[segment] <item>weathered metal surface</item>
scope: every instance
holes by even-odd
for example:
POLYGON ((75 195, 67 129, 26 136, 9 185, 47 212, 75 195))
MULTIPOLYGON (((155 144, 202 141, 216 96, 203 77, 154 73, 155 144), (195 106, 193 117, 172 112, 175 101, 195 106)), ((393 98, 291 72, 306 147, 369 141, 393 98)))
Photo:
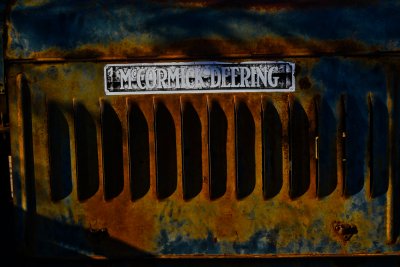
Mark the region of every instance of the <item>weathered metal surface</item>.
MULTIPOLYGON (((395 73, 396 59, 346 59, 340 58, 292 59, 300 70, 297 74, 298 89, 295 93, 247 94, 170 95, 119 97, 105 97, 103 89, 103 64, 96 63, 28 64, 13 64, 9 70, 12 134, 15 178, 22 183, 21 187, 16 184, 16 205, 27 213, 27 233, 34 233, 28 246, 37 255, 64 254, 63 250, 89 256, 180 255, 331 255, 398 253, 398 219, 397 204, 399 200, 396 191, 399 179, 395 163, 398 158, 397 86, 390 75, 395 73), (282 179, 275 196, 263 197, 263 182, 261 105, 262 101, 270 101, 277 113, 282 132, 282 177, 267 177, 271 180, 282 179), (187 129, 181 127, 182 103, 191 103, 201 123, 201 160, 202 186, 197 194, 185 201, 183 197, 182 135, 187 129), (140 197, 132 200, 131 190, 135 188, 135 183, 131 184, 130 168, 136 168, 129 155, 129 135, 131 131, 143 131, 129 124, 127 109, 133 105, 139 109, 148 127, 149 153, 149 172, 149 185, 140 197), (226 191, 210 201, 209 136, 209 111, 215 103, 219 104, 226 118, 226 191), (77 114, 77 103, 82 103, 87 113, 86 125, 93 125, 93 136, 84 137, 98 139, 87 150, 96 150, 98 157, 87 159, 98 163, 96 182, 77 189, 82 169, 77 168, 76 121, 83 113, 77 114), (255 141, 241 140, 254 148, 254 161, 240 163, 235 155, 235 113, 241 112, 240 103, 245 105, 254 124, 249 134, 255 141), (253 180, 253 187, 237 196, 237 163, 254 170, 254 177, 249 173, 242 174, 245 186, 253 180), (391 159, 385 162, 381 173, 372 176, 371 166, 387 153, 378 151, 372 154, 368 144, 389 149, 391 159), (156 142, 164 133, 168 138, 174 152, 169 158, 157 157, 156 142), (62 184, 67 192, 54 199, 55 190, 54 183, 62 184), (57 150, 49 149, 49 140, 56 137, 58 143, 67 142, 57 150), (88 190, 94 193, 83 201, 78 199, 78 190, 88 190), (341 120, 346 120, 346 140, 342 143, 341 120), (319 149, 317 169, 315 142, 318 124, 319 149), (51 176, 53 168, 60 168, 68 175, 51 176), (159 119, 166 121, 155 134, 155 120, 159 119), (29 210, 30 194, 34 194, 36 205, 29 210), (341 114, 341 98, 345 96, 345 115, 341 114), (368 110, 368 98, 373 97, 372 112, 368 110), (337 227, 353 229, 350 236, 337 227), (317 124, 316 95, 320 100, 317 124), (175 168, 160 171, 166 163, 175 168), (106 149, 114 157, 115 161, 103 153, 106 149), (308 79, 308 87, 299 83, 308 79), (369 139, 368 132, 374 132, 373 139, 369 139), (109 126, 112 136, 104 132, 109 126), (377 128, 381 119, 387 122, 377 128), (379 194, 370 194, 383 187, 379 194), (115 170, 106 174, 107 167, 115 170), (59 161, 68 166, 53 164, 59 161), (299 166, 306 161, 310 166, 299 166), (384 181, 381 187, 375 181, 384 181), (33 158, 23 158, 30 153, 33 158), (382 106, 375 108, 380 101, 382 106)), ((222 168, 224 159, 217 159, 216 166, 222 168)))
POLYGON ((324 53, 354 54, 398 51, 400 35, 397 26, 399 5, 398 1, 359 1, 345 4, 340 1, 296 1, 283 3, 252 1, 230 3, 223 1, 161 1, 106 1, 87 1, 79 3, 70 0, 54 1, 26 1, 22 0, 12 3, 6 57, 10 59, 69 58, 96 58, 189 57, 238 55, 242 56, 261 55, 306 55, 324 53))
POLYGON ((134 2, 114 1, 106 7, 101 1, 73 4, 68 1, 17 1, 10 4, 6 54, 9 66, 7 74, 10 107, 11 137, 18 245, 23 252, 36 256, 53 257, 181 257, 259 257, 398 254, 400 229, 399 196, 400 122, 399 65, 398 58, 383 55, 389 53, 395 55, 399 48, 400 33, 397 27, 398 2, 344 4, 335 1, 325 4, 303 1, 292 4, 235 4, 228 6, 211 1, 134 2), (135 63, 150 58, 157 62, 172 58, 212 60, 222 56, 226 61, 251 60, 268 56, 296 63, 296 93, 253 93, 182 95, 105 96, 103 88, 103 69, 105 64, 128 58, 135 63), (380 57, 370 56, 377 51, 380 57))

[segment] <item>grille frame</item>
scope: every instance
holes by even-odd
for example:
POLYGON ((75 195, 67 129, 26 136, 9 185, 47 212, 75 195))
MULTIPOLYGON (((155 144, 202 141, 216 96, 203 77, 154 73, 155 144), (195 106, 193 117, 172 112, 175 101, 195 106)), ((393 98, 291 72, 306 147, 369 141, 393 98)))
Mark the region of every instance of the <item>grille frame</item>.
POLYGON ((15 206, 20 209, 16 217, 23 222, 25 230, 19 244, 38 256, 50 256, 37 245, 62 242, 75 247, 82 255, 114 257, 155 256, 162 257, 198 257, 204 255, 215 257, 242 257, 307 256, 356 255, 398 254, 397 245, 393 244, 398 235, 398 217, 394 211, 396 204, 393 185, 393 163, 398 159, 397 144, 398 117, 396 69, 377 74, 377 81, 386 81, 386 86, 360 91, 350 88, 334 91, 314 74, 327 65, 333 70, 349 68, 354 71, 362 64, 361 72, 372 74, 373 66, 385 70, 393 64, 391 59, 347 58, 335 58, 335 64, 326 59, 302 58, 289 58, 303 69, 298 74, 296 93, 234 93, 107 97, 103 96, 101 74, 103 63, 94 62, 51 64, 12 64, 7 74, 10 90, 11 138, 13 163, 15 206), (363 106, 362 116, 368 119, 368 110, 372 105, 371 99, 386 98, 388 117, 388 138, 392 151, 388 156, 388 189, 386 194, 371 198, 368 163, 368 129, 364 136, 363 171, 364 176, 362 190, 348 195, 344 194, 343 156, 344 144, 339 134, 342 117, 340 110, 342 95, 352 95, 354 104, 363 106), (47 104, 55 99, 69 126, 72 178, 72 193, 59 201, 52 201, 50 194, 50 172, 47 104), (77 103, 83 103, 91 117, 96 133, 99 185, 95 193, 84 201, 79 201, 77 190, 76 130, 74 110, 77 103), (191 200, 184 200, 182 168, 183 163, 182 142, 182 104, 190 100, 201 121, 202 181, 202 190, 191 200), (282 185, 279 193, 270 199, 263 196, 262 117, 263 103, 272 102, 282 123, 282 185), (148 193, 132 202, 129 152, 128 112, 133 101, 142 112, 148 124, 150 176, 148 193), (162 102, 171 115, 176 138, 176 190, 165 199, 157 199, 156 128, 154 116, 155 106, 162 102), (101 104, 108 100, 121 125, 123 188, 120 194, 108 200, 104 200, 104 167, 102 141, 104 126, 101 119, 101 104), (236 113, 238 103, 245 103, 254 119, 255 185, 251 194, 241 200, 236 197, 237 157, 235 141, 236 113), (210 135, 209 131, 210 109, 216 100, 227 119, 227 172, 226 193, 210 201, 210 135), (316 148, 321 148, 324 129, 318 128, 324 118, 317 115, 317 102, 322 98, 334 114, 337 132, 334 137, 328 132, 328 139, 336 141, 337 186, 328 196, 318 196, 316 148), (298 103, 309 121, 307 141, 309 150, 310 173, 308 190, 297 196, 291 195, 290 152, 292 147, 289 126, 296 117, 293 113, 293 103, 298 103), (80 239, 83 244, 78 244, 63 234, 57 235, 65 223, 75 226, 72 237, 80 239), (355 224, 359 230, 348 240, 335 230, 338 221, 343 229, 350 229, 355 224), (31 128, 33 161, 29 164, 29 128, 31 128), (311 80, 312 86, 306 89, 299 81, 305 77, 311 80), (312 237, 322 242, 300 245, 312 237), (55 79, 47 72, 56 69, 59 76, 55 79), (371 244, 373 240, 379 243, 375 249, 371 244), (376 214, 384 217, 374 222, 376 214), (321 143, 315 145, 317 135, 321 143), (314 211, 319 219, 312 218, 314 211), (102 252, 107 247, 109 255, 102 252), (27 117, 31 116, 32 127, 27 117), (369 218, 372 222, 361 222, 369 218), (64 92, 58 85, 64 85, 64 92))

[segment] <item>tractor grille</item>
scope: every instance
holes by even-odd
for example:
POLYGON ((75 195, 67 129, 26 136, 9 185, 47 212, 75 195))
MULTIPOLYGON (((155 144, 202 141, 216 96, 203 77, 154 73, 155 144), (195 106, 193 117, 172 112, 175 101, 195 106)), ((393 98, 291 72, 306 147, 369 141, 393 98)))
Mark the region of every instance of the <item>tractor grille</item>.
POLYGON ((128 96, 105 96, 102 87, 102 63, 12 64, 8 76, 10 93, 11 134, 15 203, 20 209, 18 217, 24 224, 20 237, 21 246, 35 255, 72 255, 127 257, 141 255, 153 256, 256 255, 264 256, 287 255, 326 255, 396 253, 399 248, 396 242, 399 232, 399 204, 400 102, 396 67, 391 65, 390 71, 382 72, 390 65, 383 60, 378 63, 365 59, 292 59, 299 68, 295 93, 258 93, 190 94, 128 96), (356 76, 357 84, 345 79, 347 74, 356 76))

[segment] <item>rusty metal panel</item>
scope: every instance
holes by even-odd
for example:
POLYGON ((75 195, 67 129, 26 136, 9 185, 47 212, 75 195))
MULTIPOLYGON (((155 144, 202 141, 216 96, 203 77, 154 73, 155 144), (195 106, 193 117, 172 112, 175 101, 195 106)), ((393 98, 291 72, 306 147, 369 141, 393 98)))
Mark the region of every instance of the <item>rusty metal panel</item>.
POLYGON ((102 85, 104 63, 13 64, 8 71, 12 128, 12 148, 16 195, 15 203, 21 210, 27 237, 21 237, 34 255, 46 256, 70 253, 89 256, 118 256, 153 255, 173 257, 181 255, 231 255, 283 256, 294 255, 343 255, 390 254, 398 252, 398 174, 396 164, 398 157, 398 89, 396 60, 387 59, 341 58, 288 59, 297 65, 297 91, 293 93, 254 93, 182 95, 105 96, 102 85), (185 161, 186 146, 197 151, 196 157, 185 161), (134 168, 139 168, 144 171, 137 175, 134 168))
POLYGON ((147 257, 265 257, 371 255, 398 255, 400 227, 399 205, 400 111, 398 46, 400 33, 396 26, 399 5, 396 1, 344 4, 333 1, 323 4, 302 0, 292 4, 261 4, 257 1, 226 6, 217 1, 137 1, 114 1, 106 7, 99 1, 71 5, 70 1, 17 1, 11 3, 7 26, 7 87, 9 95, 13 168, 18 247, 24 254, 42 257, 92 257, 96 258, 147 257), (296 91, 292 93, 239 93, 113 96, 106 96, 104 92, 103 70, 106 63, 167 62, 172 58, 183 61, 223 59, 227 62, 267 60, 278 58, 296 64, 296 91))

